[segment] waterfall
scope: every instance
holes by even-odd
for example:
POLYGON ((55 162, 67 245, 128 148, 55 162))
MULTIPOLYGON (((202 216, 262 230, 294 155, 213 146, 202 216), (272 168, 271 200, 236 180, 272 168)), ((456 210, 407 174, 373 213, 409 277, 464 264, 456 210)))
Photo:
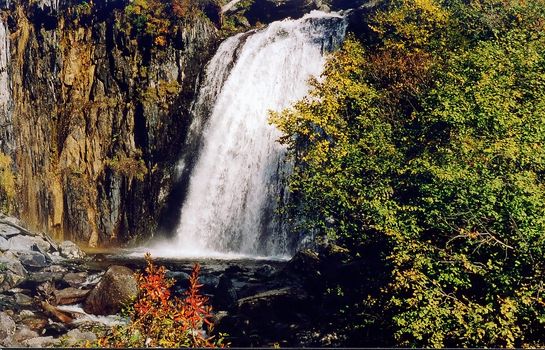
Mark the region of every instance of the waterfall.
POLYGON ((268 123, 269 110, 282 110, 306 95, 309 90, 308 80, 321 74, 325 61, 325 54, 339 46, 344 38, 346 27, 345 19, 338 14, 315 11, 300 19, 275 22, 263 29, 234 36, 224 41, 207 67, 199 94, 192 108, 193 118, 186 145, 195 156, 191 163, 183 157, 178 168, 189 173, 187 190, 174 240, 162 245, 163 254, 167 251, 176 256, 213 256, 217 253, 270 256, 290 255, 293 248, 284 226, 274 215, 280 198, 286 191, 282 177, 290 169, 285 164, 286 148, 277 142, 281 132, 268 123))
POLYGON ((9 76, 10 52, 9 30, 7 24, 0 16, 0 151, 10 152, 12 147, 12 129, 11 111, 12 107, 10 78, 9 76))

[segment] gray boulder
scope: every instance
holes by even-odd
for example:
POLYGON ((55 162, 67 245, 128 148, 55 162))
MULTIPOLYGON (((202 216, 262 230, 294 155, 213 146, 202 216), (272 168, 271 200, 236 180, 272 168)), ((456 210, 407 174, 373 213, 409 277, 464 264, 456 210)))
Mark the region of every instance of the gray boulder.
POLYGON ((6 313, 1 311, 0 316, 0 340, 2 339, 6 339, 14 335, 16 328, 16 324, 14 320, 6 313))
POLYGON ((9 249, 9 245, 8 241, 5 237, 1 236, 0 237, 0 251, 7 251, 9 249))
POLYGON ((25 280, 28 274, 26 270, 18 259, 5 257, 0 258, 0 292, 6 291, 15 287, 21 283, 25 280))
POLYGON ((73 329, 68 332, 63 338, 63 344, 69 347, 80 346, 84 346, 88 342, 93 342, 97 339, 96 335, 92 332, 88 331, 84 332, 78 329, 73 329))
POLYGON ((21 234, 21 231, 18 229, 10 225, 4 223, 0 223, 0 236, 7 238, 21 234))
POLYGON ((35 348, 41 348, 58 346, 60 344, 60 340, 55 338, 51 336, 48 336, 44 337, 37 337, 29 339, 26 340, 22 342, 22 344, 28 347, 35 348))
POLYGON ((102 279, 89 294, 84 305, 84 311, 90 314, 101 315, 107 315, 114 314, 120 311, 123 305, 131 301, 138 293, 138 286, 133 271, 126 267, 122 266, 111 266, 104 275, 102 279))
POLYGON ((18 254, 18 257, 22 265, 29 268, 43 268, 47 266, 48 266, 48 262, 45 256, 42 254, 38 252, 32 251, 26 251, 18 254))
POLYGON ((59 248, 61 256, 71 259, 81 259, 85 257, 85 253, 73 242, 69 241, 65 241, 60 244, 58 248, 59 248))
POLYGON ((18 235, 11 237, 8 241, 8 249, 11 251, 27 251, 38 250, 46 252, 50 249, 51 245, 40 237, 34 236, 29 236, 18 235))

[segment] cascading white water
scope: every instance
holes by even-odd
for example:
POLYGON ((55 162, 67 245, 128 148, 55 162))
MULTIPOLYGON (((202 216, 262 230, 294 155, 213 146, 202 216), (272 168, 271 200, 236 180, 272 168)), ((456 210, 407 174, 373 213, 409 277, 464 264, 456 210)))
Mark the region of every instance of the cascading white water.
POLYGON ((10 55, 10 51, 9 30, 6 23, 0 17, 0 150, 9 151, 11 147, 10 141, 11 135, 11 107, 12 103, 11 98, 11 90, 9 73, 10 55))
MULTIPOLYGON (((201 135, 198 157, 191 170, 186 198, 181 210, 181 217, 175 240, 163 245, 159 255, 192 256, 214 256, 218 253, 271 256, 291 254, 285 231, 274 215, 279 196, 285 191, 281 175, 286 170, 284 164, 285 148, 277 142, 280 132, 268 123, 269 110, 281 110, 305 96, 309 89, 308 80, 321 74, 325 61, 324 54, 338 46, 345 36, 346 23, 340 15, 315 11, 298 20, 287 20, 272 23, 265 29, 232 37, 225 41, 207 67, 205 80, 193 109, 195 114, 189 137, 193 134, 201 135), (204 110, 210 111, 204 116, 204 110)), ((182 160, 181 169, 187 166, 182 160)))

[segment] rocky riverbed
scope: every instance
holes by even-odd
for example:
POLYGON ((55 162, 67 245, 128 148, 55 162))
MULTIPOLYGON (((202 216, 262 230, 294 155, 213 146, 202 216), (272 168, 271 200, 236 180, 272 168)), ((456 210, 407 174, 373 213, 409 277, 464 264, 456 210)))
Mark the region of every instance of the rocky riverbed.
MULTIPOLYGON (((118 253, 85 254, 71 241, 56 243, 46 235, 27 230, 15 218, 0 216, 0 346, 15 347, 81 346, 96 340, 95 329, 123 321, 117 314, 122 303, 138 292, 133 272, 144 267, 144 258, 131 257, 118 253)), ((235 346, 294 346, 343 345, 348 335, 338 331, 339 327, 331 322, 338 309, 330 287, 357 277, 361 267, 350 259, 342 248, 325 243, 313 250, 300 251, 290 261, 260 260, 202 260, 200 281, 203 285, 202 292, 209 297, 214 310, 216 329, 229 334, 229 341, 235 346)), ((157 263, 168 267, 168 277, 175 278, 174 292, 180 294, 186 289, 190 273, 195 261, 166 259, 157 259, 157 263)))

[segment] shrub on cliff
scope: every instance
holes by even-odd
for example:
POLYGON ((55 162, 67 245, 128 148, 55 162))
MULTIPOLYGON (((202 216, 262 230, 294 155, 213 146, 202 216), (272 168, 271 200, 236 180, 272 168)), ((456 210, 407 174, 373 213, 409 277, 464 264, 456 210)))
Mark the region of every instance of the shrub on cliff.
POLYGON ((13 199, 15 195, 15 178, 12 169, 12 159, 4 153, 0 151, 0 211, 8 213, 10 209, 10 204, 13 199))
POLYGON ((189 280, 189 287, 182 298, 173 295, 170 289, 175 282, 165 277, 165 268, 154 264, 150 255, 146 253, 147 266, 143 274, 137 274, 137 279, 140 291, 136 299, 124 312, 129 319, 129 323, 125 325, 115 326, 97 341, 97 345, 101 347, 165 347, 169 348, 178 347, 226 347, 222 334, 217 338, 210 335, 213 329, 213 325, 211 321, 211 306, 207 305, 208 299, 200 294, 199 290, 201 286, 198 282, 200 266, 196 264, 189 280))
POLYGON ((374 294, 376 308, 362 313, 358 321, 363 328, 372 320, 364 315, 375 313, 388 322, 398 346, 543 346, 545 339, 542 332, 545 321, 545 302, 542 285, 545 278, 545 79, 545 7, 542 0, 518 1, 481 0, 473 1, 395 0, 388 3, 371 21, 378 40, 367 48, 353 39, 329 60, 322 82, 316 83, 311 97, 297 103, 293 109, 274 115, 273 119, 286 135, 283 139, 296 163, 291 182, 293 212, 306 218, 305 224, 349 246, 357 255, 362 247, 386 239, 382 254, 374 255, 390 274, 379 293, 374 294))
POLYGON ((125 9, 125 13, 128 17, 134 34, 151 38, 155 45, 162 46, 166 45, 169 34, 175 31, 175 22, 179 19, 185 19, 197 15, 200 11, 195 0, 170 0, 166 1, 154 0, 133 0, 125 9))

